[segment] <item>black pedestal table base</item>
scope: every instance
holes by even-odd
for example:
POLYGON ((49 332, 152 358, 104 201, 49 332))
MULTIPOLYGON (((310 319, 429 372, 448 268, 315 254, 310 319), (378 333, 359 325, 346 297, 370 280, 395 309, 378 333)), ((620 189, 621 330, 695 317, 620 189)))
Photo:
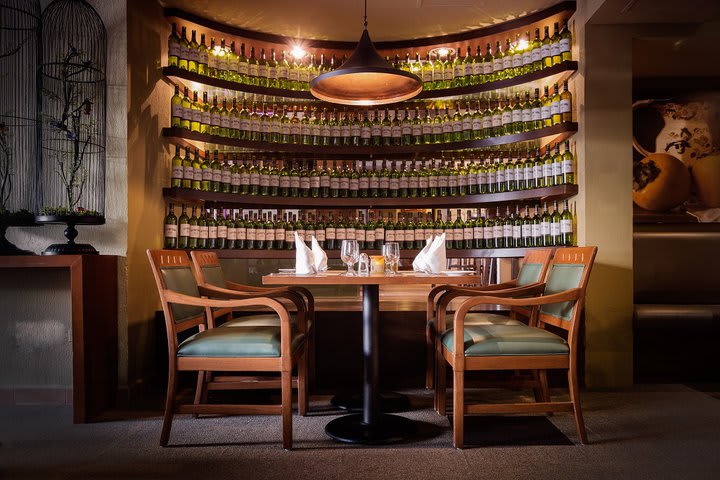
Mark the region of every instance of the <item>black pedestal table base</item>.
MULTIPOLYGON (((386 413, 406 411, 410 408, 410 402, 407 396, 403 394, 392 392, 381 392, 379 395, 379 407, 380 411, 386 413)), ((341 393, 334 396, 329 402, 336 408, 353 412, 362 412, 364 404, 363 397, 360 393, 353 393, 343 394, 341 393)))
POLYGON ((331 437, 342 442, 370 445, 387 444, 400 442, 415 434, 417 425, 411 420, 397 415, 379 414, 371 424, 363 423, 363 414, 350 414, 333 420, 326 425, 325 432, 331 437))

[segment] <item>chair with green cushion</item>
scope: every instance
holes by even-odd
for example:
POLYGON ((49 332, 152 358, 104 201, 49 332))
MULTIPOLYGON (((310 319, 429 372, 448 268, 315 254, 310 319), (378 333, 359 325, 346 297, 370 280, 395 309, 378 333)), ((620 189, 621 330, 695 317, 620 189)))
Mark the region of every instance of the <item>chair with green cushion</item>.
MULTIPOLYGON (((292 326, 287 308, 277 299, 259 294, 248 295, 243 298, 219 299, 200 297, 202 287, 198 287, 193 274, 191 262, 185 252, 173 250, 148 250, 147 252, 160 296, 166 323, 169 360, 168 385, 160 444, 165 447, 168 443, 174 413, 211 414, 278 414, 282 416, 282 446, 287 449, 292 448, 292 369, 295 364, 299 365, 298 386, 300 404, 306 400, 302 398, 307 389, 305 372, 302 367, 306 354, 306 333, 304 322, 298 322, 297 327, 292 326), (200 400, 205 373, 214 371, 231 372, 271 372, 280 374, 279 380, 274 380, 274 387, 281 389, 281 405, 269 405, 211 404, 200 400), (232 309, 245 307, 268 309, 280 320, 277 326, 255 326, 240 328, 212 328, 212 309, 232 309), (176 400, 177 376, 182 371, 198 372, 198 381, 194 404, 178 404, 176 400), (178 333, 197 328, 197 333, 179 343, 178 333)), ((236 383, 257 381, 257 376, 237 377, 221 383, 223 389, 234 389, 236 383)))
POLYGON ((454 328, 446 328, 444 316, 438 316, 438 338, 436 356, 436 404, 439 413, 445 414, 445 366, 449 363, 453 371, 453 445, 458 448, 463 448, 464 415, 473 413, 488 414, 517 413, 548 413, 558 411, 573 411, 580 443, 588 443, 581 411, 577 378, 577 348, 581 314, 583 308, 587 284, 598 247, 558 248, 550 266, 543 295, 519 298, 495 295, 491 292, 486 295, 476 295, 463 301, 454 314, 454 328), (466 405, 464 399, 465 371, 512 370, 539 370, 544 372, 549 369, 567 369, 570 395, 570 402, 552 402, 546 388, 542 398, 537 397, 535 402, 466 405), (478 305, 497 305, 530 308, 531 316, 529 325, 499 325, 495 324, 465 325, 465 319, 469 311, 478 305), (561 336, 546 329, 548 325, 567 332, 566 336, 561 336))
MULTIPOLYGON (((498 284, 479 287, 464 287, 453 285, 441 285, 432 289, 428 296, 427 307, 426 340, 426 388, 432 388, 434 383, 436 340, 436 325, 438 316, 445 316, 451 301, 457 298, 492 293, 496 295, 505 296, 534 294, 542 292, 543 282, 553 253, 553 249, 534 249, 528 251, 522 260, 518 276, 510 281, 498 284)), ((528 319, 529 313, 525 308, 511 308, 510 316, 488 312, 470 312, 466 317, 466 324, 479 325, 521 325, 525 323, 520 318, 528 319)))

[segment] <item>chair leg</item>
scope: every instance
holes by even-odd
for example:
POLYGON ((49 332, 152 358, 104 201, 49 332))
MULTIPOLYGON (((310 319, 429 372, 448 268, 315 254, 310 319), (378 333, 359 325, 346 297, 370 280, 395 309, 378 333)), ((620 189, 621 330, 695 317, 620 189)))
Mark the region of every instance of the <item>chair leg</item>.
MULTIPOLYGON (((197 405, 201 403, 204 403, 203 398, 205 391, 205 379, 206 371, 198 371, 196 386, 196 390, 194 398, 194 405, 197 405)), ((192 413, 193 418, 198 418, 199 415, 196 413, 192 413)))
POLYGON ((308 372, 308 360, 309 352, 307 348, 300 358, 298 364, 298 414, 301 416, 306 416, 308 411, 309 398, 308 391, 308 380, 307 376, 308 372))
POLYGON ((283 371, 281 374, 281 387, 282 407, 281 411, 282 423, 282 444, 284 449, 289 450, 292 448, 292 371, 283 371))
POLYGON ((446 413, 446 360, 436 349, 435 374, 435 389, 434 404, 436 412, 440 415, 444 416, 446 413))
POLYGON ((570 398, 573 406, 574 418, 579 439, 581 444, 588 444, 587 436, 581 409, 579 391, 576 374, 572 368, 568 370, 568 378, 570 398))
MULTIPOLYGON (((538 370, 538 377, 540 384, 543 401, 548 403, 551 402, 551 398, 549 388, 547 376, 547 370, 538 370)), ((546 416, 553 416, 555 412, 546 412, 546 416)))
POLYGON ((455 448, 462 449, 464 446, 464 371, 460 371, 454 370, 453 397, 453 444, 455 448))
POLYGON ((434 335, 429 324, 426 327, 426 376, 425 385, 426 389, 432 389, 434 385, 435 363, 435 346, 434 335))
POLYGON ((160 440, 160 446, 167 446, 169 439, 173 416, 177 383, 177 373, 174 365, 171 365, 168 374, 168 383, 166 397, 164 417, 160 440))

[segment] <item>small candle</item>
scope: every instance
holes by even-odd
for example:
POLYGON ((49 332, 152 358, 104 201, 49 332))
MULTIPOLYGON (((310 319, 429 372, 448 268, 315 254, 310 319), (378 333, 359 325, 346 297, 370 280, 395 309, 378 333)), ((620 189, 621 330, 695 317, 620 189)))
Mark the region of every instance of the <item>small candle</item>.
POLYGON ((385 267, 385 261, 384 256, 377 255, 370 256, 371 274, 380 274, 384 273, 385 267))

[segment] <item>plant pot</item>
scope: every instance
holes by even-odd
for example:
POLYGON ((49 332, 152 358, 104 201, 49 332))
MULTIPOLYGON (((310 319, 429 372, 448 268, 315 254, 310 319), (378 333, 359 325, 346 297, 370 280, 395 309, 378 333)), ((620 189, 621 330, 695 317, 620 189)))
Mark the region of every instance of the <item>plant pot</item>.
POLYGON ((104 216, 98 215, 40 215, 35 217, 35 222, 39 224, 63 224, 67 225, 64 234, 68 242, 64 243, 52 244, 43 251, 41 255, 80 255, 89 254, 96 255, 100 253, 89 244, 79 244, 74 241, 78 234, 75 225, 102 225, 106 222, 104 216))

